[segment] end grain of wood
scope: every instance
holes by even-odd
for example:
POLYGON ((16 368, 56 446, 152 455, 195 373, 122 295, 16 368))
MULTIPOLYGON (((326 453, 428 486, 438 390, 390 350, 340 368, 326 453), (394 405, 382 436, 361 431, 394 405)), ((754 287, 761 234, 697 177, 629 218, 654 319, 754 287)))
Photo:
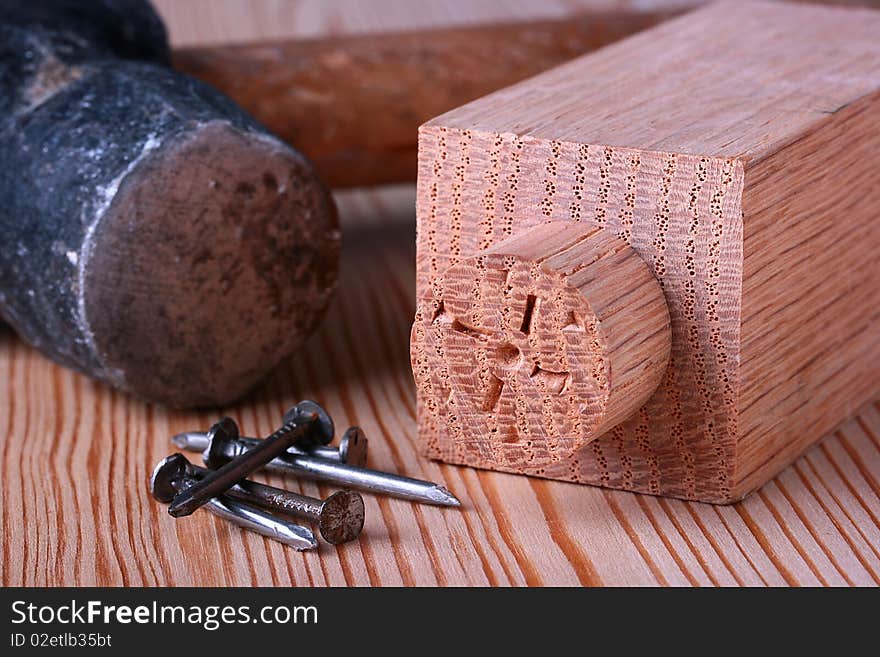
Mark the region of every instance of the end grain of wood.
MULTIPOLYGON (((654 393, 667 370, 671 344, 670 319, 663 291, 647 264, 623 239, 592 224, 552 221, 530 228, 452 266, 419 300, 411 338, 411 357, 419 394, 428 414, 426 422, 442 422, 447 406, 454 404, 454 423, 450 422, 452 451, 468 453, 451 457, 453 461, 476 461, 480 467, 541 468, 563 460, 637 411, 654 393)), ((447 445, 429 445, 428 452, 434 456, 447 445)))

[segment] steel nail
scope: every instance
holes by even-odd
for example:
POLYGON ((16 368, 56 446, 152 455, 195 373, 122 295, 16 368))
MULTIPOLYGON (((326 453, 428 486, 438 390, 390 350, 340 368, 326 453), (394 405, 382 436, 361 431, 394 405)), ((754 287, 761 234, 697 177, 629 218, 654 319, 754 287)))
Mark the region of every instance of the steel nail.
MULTIPOLYGON (((287 452, 291 454, 306 456, 344 463, 358 467, 366 466, 368 442, 362 430, 358 427, 349 427, 340 440, 338 448, 321 445, 315 445, 302 448, 295 446, 288 448, 287 452)), ((176 447, 189 451, 204 452, 211 443, 211 432, 183 432, 172 437, 172 442, 176 447)), ((262 439, 242 436, 239 439, 243 450, 255 447, 262 439)), ((274 470, 275 461, 271 461, 266 467, 274 470)))
MULTIPOLYGON (((235 484, 283 453, 301 436, 314 430, 313 424, 318 421, 320 414, 315 410, 313 401, 310 406, 306 406, 300 414, 292 413, 285 424, 255 447, 243 452, 232 459, 225 459, 222 466, 215 467, 219 462, 219 458, 209 458, 208 465, 214 470, 199 481, 177 493, 171 501, 168 510, 173 517, 180 517, 190 514, 213 498, 225 492, 235 484)), ((238 429, 233 420, 226 418, 219 427, 212 428, 213 439, 208 451, 209 455, 213 453, 220 437, 238 439, 238 429)))
POLYGON ((367 455, 368 441, 364 433, 360 427, 352 426, 347 429, 340 440, 338 451, 339 457, 338 461, 355 467, 365 467, 367 460, 367 455))
MULTIPOLYGON (((322 537, 330 544, 339 544, 356 539, 363 529, 365 514, 363 499, 358 493, 346 490, 336 492, 324 500, 318 499, 249 480, 242 480, 224 493, 227 497, 270 511, 275 511, 311 521, 317 524, 322 537)), ((189 486, 212 471, 192 464, 187 461, 183 475, 189 486)))
MULTIPOLYGON (((271 462, 268 467, 275 471, 280 471, 302 477, 352 488, 430 504, 448 506, 460 506, 460 501, 443 486, 430 482, 317 458, 288 453, 282 453, 271 462)), ((210 468, 222 467, 224 463, 240 457, 244 448, 236 438, 224 432, 216 432, 211 435, 211 443, 203 453, 203 459, 210 468)))
MULTIPOLYGON (((302 551, 316 548, 318 544, 310 528, 287 522, 251 505, 231 499, 224 494, 208 501, 204 506, 208 511, 244 529, 266 536, 302 551)), ((168 503, 185 484, 184 473, 189 462, 180 454, 174 454, 160 461, 154 470, 150 480, 150 487, 153 497, 162 503, 168 503)))

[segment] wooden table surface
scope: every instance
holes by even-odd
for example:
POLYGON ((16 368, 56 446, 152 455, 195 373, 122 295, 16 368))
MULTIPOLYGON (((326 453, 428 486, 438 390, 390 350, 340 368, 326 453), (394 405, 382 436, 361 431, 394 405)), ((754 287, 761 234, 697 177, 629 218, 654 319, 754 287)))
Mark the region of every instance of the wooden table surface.
MULTIPOLYGON (((0 582, 5 585, 656 585, 875 585, 880 583, 880 405, 872 404, 741 504, 719 507, 469 469, 426 461, 416 453, 414 388, 409 367, 409 329, 414 310, 414 188, 402 187, 338 194, 345 243, 340 291, 321 329, 298 357, 282 364, 264 385, 236 406, 211 412, 176 412, 141 402, 53 364, 4 329, 0 329, 0 537, 0 582), (337 548, 324 544, 315 552, 303 553, 239 530, 203 511, 177 521, 149 497, 146 483, 154 463, 173 450, 167 439, 177 431, 204 428, 222 414, 231 414, 248 434, 266 434, 274 428, 284 408, 300 398, 313 398, 326 406, 340 427, 358 423, 370 438, 370 466, 443 482, 463 501, 463 509, 443 509, 365 495, 367 520, 361 540, 337 548)), ((226 19, 196 20, 190 3, 159 2, 179 43, 236 37, 253 37, 273 11, 282 13, 290 34, 355 29, 342 18, 377 22, 373 13, 341 11, 355 3, 256 2, 240 21, 230 20, 246 3, 228 2, 226 19)), ((331 489, 272 475, 266 481, 321 496, 331 489)), ((514 11, 518 3, 476 3, 468 11, 514 11)), ((431 16, 456 14, 447 2, 431 16)))

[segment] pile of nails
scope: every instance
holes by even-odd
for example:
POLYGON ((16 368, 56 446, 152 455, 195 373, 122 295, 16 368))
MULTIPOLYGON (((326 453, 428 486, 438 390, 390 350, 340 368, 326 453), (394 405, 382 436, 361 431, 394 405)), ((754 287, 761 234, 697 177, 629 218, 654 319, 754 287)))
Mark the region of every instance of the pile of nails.
POLYGON ((182 518, 202 507, 241 527, 272 538, 300 550, 315 549, 318 544, 312 529, 291 521, 299 518, 317 526, 322 538, 329 543, 338 544, 357 539, 364 525, 364 504, 361 495, 349 488, 443 506, 458 506, 460 501, 445 488, 433 483, 366 468, 367 441, 360 427, 351 427, 344 433, 337 449, 329 446, 334 436, 333 421, 323 408, 313 401, 305 400, 285 412, 281 427, 264 440, 240 436, 237 424, 230 418, 222 419, 207 432, 185 432, 172 437, 173 445, 185 450, 202 452, 205 467, 193 465, 180 453, 170 455, 157 464, 150 481, 151 493, 156 500, 167 504, 170 515, 182 518), (262 468, 295 476, 347 487, 324 500, 317 499, 245 479, 252 473, 262 468))

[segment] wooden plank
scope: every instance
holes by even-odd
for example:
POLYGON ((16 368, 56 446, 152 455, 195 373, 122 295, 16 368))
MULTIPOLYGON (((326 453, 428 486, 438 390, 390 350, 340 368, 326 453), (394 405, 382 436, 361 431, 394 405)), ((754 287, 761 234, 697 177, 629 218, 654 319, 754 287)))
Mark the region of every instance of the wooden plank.
MULTIPOLYGON (((763 584, 774 586, 818 582, 820 577, 801 559, 797 546, 813 539, 805 523, 786 533, 758 496, 733 506, 719 507, 431 463, 418 456, 415 446, 415 398, 406 346, 414 307, 414 190, 402 187, 371 193, 348 193, 339 197, 345 238, 341 292, 322 331, 312 339, 301 361, 284 363, 262 389, 236 407, 205 413, 179 413, 142 403, 52 364, 0 328, 0 518, 0 583, 34 585, 140 584, 149 585, 394 585, 421 583, 521 585, 528 583, 642 585, 664 581, 672 585, 763 584), (443 480, 465 502, 462 511, 446 511, 366 496, 367 526, 359 542, 303 555, 265 539, 240 532, 204 512, 176 522, 148 497, 147 480, 152 464, 171 450, 168 439, 175 431, 206 426, 227 409, 250 432, 270 432, 287 403, 308 395, 323 402, 340 424, 357 422, 366 428, 371 440, 370 465, 443 480)), ((855 585, 876 585, 880 571, 880 405, 870 404, 853 420, 808 452, 780 477, 796 512, 808 513, 822 554, 824 545, 855 585), (836 557, 842 548, 841 536, 849 539, 854 557, 836 557)), ((219 22, 232 35, 238 22, 224 23, 218 14, 192 23, 192 34, 209 36, 219 22)), ((274 476, 266 480, 315 494, 327 489, 274 476)), ((826 556, 816 567, 825 580, 843 577, 826 556)), ((192 3, 168 3, 184 11, 192 3)))
MULTIPOLYGON (((685 585, 768 585, 832 583, 876 584, 880 575, 880 407, 869 404, 858 417, 796 462, 773 484, 744 503, 724 508, 438 464, 420 458, 416 448, 414 394, 407 347, 409 321, 414 311, 412 188, 350 194, 340 197, 346 245, 341 291, 324 328, 309 344, 301 363, 285 362, 267 384, 242 404, 212 412, 175 412, 142 403, 50 363, 7 331, 0 337, 0 415, 4 438, 0 445, 0 532, 6 538, 0 556, 0 581, 5 584, 283 585, 522 585, 526 584, 685 585), (324 544, 316 553, 302 554, 234 528, 204 512, 176 522, 147 493, 147 479, 153 463, 172 450, 167 439, 177 431, 205 426, 227 411, 249 432, 270 432, 287 403, 306 395, 324 403, 340 424, 359 423, 370 437, 370 465, 443 481, 465 502, 462 510, 444 510, 366 496, 367 523, 362 539, 337 550, 324 544)), ((327 493, 326 487, 272 475, 264 480, 311 494, 327 493)))
MULTIPOLYGON (((412 337, 422 448, 427 456, 454 463, 719 503, 739 500, 880 392, 880 258, 880 228, 875 220, 880 191, 872 182, 880 151, 880 11, 760 2, 719 3, 668 22, 444 114, 420 128, 417 275, 418 309, 412 337), (552 390, 500 372, 500 355, 522 332, 515 324, 525 296, 516 280, 505 285, 500 319, 483 297, 500 298, 471 264, 491 272, 501 250, 508 278, 517 276, 522 260, 511 244, 550 223, 581 222, 624 240, 647 264, 662 286, 671 319, 672 349, 665 375, 640 408, 627 408, 627 418, 596 439, 592 432, 596 394, 573 387, 552 390), (505 407, 536 422, 517 422, 518 433, 507 432, 505 407), (510 391, 506 406, 482 405, 504 383, 510 391), (460 349, 457 326, 471 327, 471 349, 460 349), (556 407, 580 408, 580 424, 556 407)), ((608 369, 605 357, 583 358, 585 345, 631 339, 614 321, 596 320, 598 338, 560 331, 559 290, 532 285, 528 303, 558 319, 527 333, 531 357, 516 364, 522 370, 565 372, 571 382, 608 369)), ((531 269, 546 277, 565 272, 538 258, 531 269)), ((644 339, 654 332, 647 324, 637 334, 644 339)))

